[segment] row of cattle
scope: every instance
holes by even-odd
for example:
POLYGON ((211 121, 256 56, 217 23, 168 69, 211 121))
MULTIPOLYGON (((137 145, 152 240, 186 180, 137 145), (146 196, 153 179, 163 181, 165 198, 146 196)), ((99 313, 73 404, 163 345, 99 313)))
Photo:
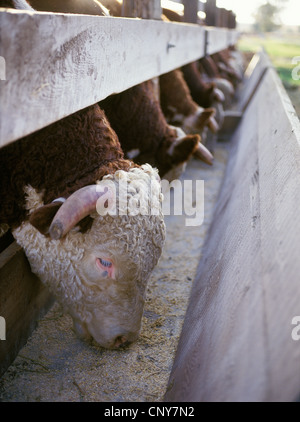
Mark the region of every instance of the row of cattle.
MULTIPOLYGON (((224 109, 230 105, 237 85, 242 78, 242 64, 238 53, 232 48, 158 77, 158 83, 150 80, 75 113, 11 144, 0 150, 0 227, 9 227, 18 243, 23 247, 33 270, 73 318, 75 331, 82 339, 92 339, 102 347, 117 348, 136 340, 140 332, 147 280, 160 258, 165 238, 165 225, 161 206, 162 200, 160 180, 178 178, 190 158, 194 157, 209 164, 213 164, 213 155, 204 144, 221 128, 224 109), (123 210, 115 215, 96 213, 97 202, 106 192, 98 187, 104 179, 115 185, 117 193, 120 181, 127 186, 127 201, 122 203, 123 210), (147 215, 126 213, 126 207, 135 198, 146 204, 158 204, 155 214, 147 215)), ((120 0, 108 0, 103 2, 113 15, 120 13, 120 0)), ((19 8, 29 7, 27 2, 16 0, 4 5, 19 8)), ((48 2, 31 0, 30 5, 36 8, 48 2)), ((93 6, 102 7, 99 2, 91 1, 83 4, 93 6)), ((174 16, 165 11, 163 19, 167 20, 174 16)), ((75 1, 62 2, 65 6, 75 1)))

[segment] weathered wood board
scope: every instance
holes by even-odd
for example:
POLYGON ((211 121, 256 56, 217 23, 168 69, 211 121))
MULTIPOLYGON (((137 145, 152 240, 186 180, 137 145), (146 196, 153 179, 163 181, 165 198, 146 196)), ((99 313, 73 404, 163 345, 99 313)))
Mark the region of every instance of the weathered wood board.
POLYGON ((207 37, 206 54, 211 55, 215 53, 225 49, 229 46, 235 45, 238 39, 239 33, 235 31, 224 28, 205 27, 207 33, 207 37))
POLYGON ((267 70, 272 67, 272 65, 267 55, 262 51, 255 54, 249 64, 245 72, 244 79, 242 86, 240 90, 237 95, 238 95, 237 107, 242 113, 246 108, 250 102, 267 70))
POLYGON ((300 342, 292 339, 293 318, 300 315, 300 221, 299 217, 300 201, 300 125, 294 109, 274 69, 268 69, 235 134, 227 170, 194 284, 180 341, 165 397, 165 401, 295 401, 300 394, 300 342))
POLYGON ((237 92, 235 93, 236 101, 234 109, 224 110, 224 121, 221 129, 218 135, 220 139, 225 140, 231 139, 233 131, 234 131, 240 122, 246 109, 250 103, 258 88, 267 70, 273 66, 265 53, 262 51, 253 55, 253 57, 246 70, 243 79, 243 83, 238 88, 237 92))
MULTIPOLYGON (((205 37, 205 28, 198 25, 165 22, 159 21, 111 17, 55 14, 40 12, 36 13, 1 9, 0 14, 0 56, 5 59, 6 80, 1 80, 0 117, 0 147, 19 138, 35 131, 76 111, 95 103, 114 93, 120 92, 132 86, 193 61, 204 55, 205 37)), ((234 30, 222 30, 222 47, 226 48, 228 39, 232 39, 234 30)))
POLYGON ((0 255, 0 315, 4 318, 6 325, 6 340, 0 340, 0 378, 18 354, 19 350, 25 343, 37 324, 37 319, 45 313, 53 302, 53 298, 48 291, 31 271, 29 264, 22 249, 13 241, 0 255))

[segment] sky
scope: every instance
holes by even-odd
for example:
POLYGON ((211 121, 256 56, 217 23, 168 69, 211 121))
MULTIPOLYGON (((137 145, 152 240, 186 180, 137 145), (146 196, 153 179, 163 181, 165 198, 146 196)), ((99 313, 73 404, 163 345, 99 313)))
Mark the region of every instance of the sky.
MULTIPOLYGON (((253 14, 257 9, 262 4, 266 3, 266 0, 217 0, 217 6, 232 10, 237 16, 237 21, 241 23, 253 23, 254 21, 253 14)), ((286 2, 286 3, 280 15, 281 22, 285 25, 300 25, 300 0, 290 0, 286 2)))

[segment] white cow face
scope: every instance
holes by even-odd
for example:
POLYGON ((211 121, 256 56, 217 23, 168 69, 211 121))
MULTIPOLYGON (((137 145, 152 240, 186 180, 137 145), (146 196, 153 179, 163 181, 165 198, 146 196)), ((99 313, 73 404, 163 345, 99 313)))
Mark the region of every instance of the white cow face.
POLYGON ((86 244, 82 259, 74 264, 75 270, 87 292, 82 295, 81 307, 74 306, 71 313, 74 320, 74 325, 78 335, 84 338, 92 337, 101 347, 114 348, 137 339, 140 330, 145 298, 145 291, 148 279, 161 254, 164 237, 164 229, 161 218, 156 216, 129 216, 127 217, 106 217, 106 222, 100 217, 96 218, 90 231, 84 235, 86 244), (83 316, 82 309, 86 309, 83 316), (101 243, 98 242, 101 236, 101 243))
MULTIPOLYGON (((159 206, 154 215, 100 215, 95 212, 90 215, 93 221, 89 230, 83 234, 76 225, 61 239, 53 239, 39 232, 28 220, 13 232, 18 243, 23 247, 34 272, 56 297, 73 318, 75 330, 80 337, 86 339, 93 339, 101 346, 107 348, 116 348, 136 340, 140 332, 147 281, 161 254, 165 236, 165 227, 161 207, 161 199, 160 184, 155 177, 146 172, 142 175, 147 182, 157 184, 148 200, 153 202, 153 195, 157 195, 159 206)), ((27 191, 27 206, 31 212, 44 209, 38 195, 34 189, 29 187, 27 191)), ((138 178, 137 186, 141 187, 139 175, 135 168, 131 175, 129 196, 134 199, 136 191, 134 179, 138 178)))

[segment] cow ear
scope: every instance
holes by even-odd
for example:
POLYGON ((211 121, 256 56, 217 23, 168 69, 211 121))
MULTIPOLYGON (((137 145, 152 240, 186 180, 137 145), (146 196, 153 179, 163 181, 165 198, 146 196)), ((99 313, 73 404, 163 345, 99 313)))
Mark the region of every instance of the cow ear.
POLYGON ((58 202, 58 201, 43 206, 34 211, 29 217, 29 221, 31 225, 35 227, 40 233, 44 235, 48 235, 49 233, 49 228, 53 219, 63 202, 58 202))
POLYGON ((197 133, 196 135, 187 135, 178 141, 175 146, 172 152, 172 162, 175 164, 179 164, 185 162, 189 160, 193 154, 197 146, 200 141, 200 137, 197 133))
POLYGON ((88 216, 87 216, 81 220, 77 225, 79 226, 79 229, 81 233, 84 233, 90 229, 94 221, 92 217, 88 216))
POLYGON ((207 92, 207 96, 210 100, 211 102, 213 98, 214 100, 214 94, 216 87, 215 88, 215 83, 211 83, 211 84, 208 89, 207 92))
MULTIPOLYGON (((59 209, 64 202, 56 201, 55 202, 45 205, 41 207, 36 210, 29 216, 29 220, 30 224, 34 226, 39 232, 45 236, 49 236, 49 229, 53 219, 59 209)), ((78 224, 80 232, 84 233, 92 227, 93 220, 89 215, 81 220, 78 224)))
POLYGON ((198 117, 197 121, 196 126, 199 130, 203 130, 205 126, 209 126, 209 122, 211 118, 215 115, 216 111, 214 108, 205 108, 198 117))

